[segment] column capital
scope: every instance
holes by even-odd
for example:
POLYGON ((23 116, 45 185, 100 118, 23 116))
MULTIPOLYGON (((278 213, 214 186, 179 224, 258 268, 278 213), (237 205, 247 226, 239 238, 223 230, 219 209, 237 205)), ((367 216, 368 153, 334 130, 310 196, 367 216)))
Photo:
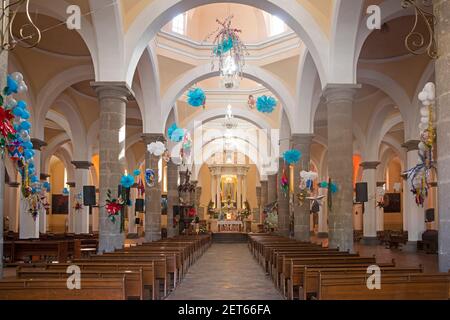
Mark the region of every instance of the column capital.
POLYGON ((94 165, 91 162, 87 161, 72 161, 71 163, 74 165, 77 170, 88 170, 94 165))
POLYGON ((66 185, 67 185, 71 188, 75 188, 76 187, 76 183, 74 182, 67 182, 66 185))
POLYGON ((164 134, 160 133, 145 133, 141 135, 141 139, 143 140, 146 145, 148 145, 154 142, 161 141, 159 142, 165 143, 166 141, 164 134))
POLYGON ((406 149, 408 151, 406 152, 414 151, 419 149, 419 146, 418 148, 420 141, 418 140, 409 140, 402 144, 402 147, 406 149))
POLYGON ((333 102, 353 102, 355 94, 356 94, 357 90, 361 88, 361 85, 357 84, 327 84, 323 91, 323 95, 328 103, 333 102))
POLYGON ((51 177, 50 176, 50 175, 46 173, 41 173, 40 176, 40 180, 46 180, 51 177))
POLYGON ((21 184, 18 182, 11 182, 7 184, 9 185, 8 186, 12 188, 19 188, 21 184))
POLYGON ((364 168, 363 169, 363 170, 376 169, 382 163, 378 161, 367 161, 365 162, 360 163, 360 167, 364 168))
POLYGON ((47 146, 47 143, 44 141, 36 138, 32 138, 31 141, 33 145, 33 149, 37 151, 41 151, 42 148, 47 146))
POLYGON ((293 145, 300 144, 311 144, 313 139, 315 135, 313 134, 292 134, 291 137, 291 141, 293 145))
POLYGON ((386 181, 379 181, 376 183, 377 187, 383 187, 386 183, 386 181))
POLYGON ((128 99, 132 96, 134 96, 134 92, 131 89, 126 82, 122 82, 118 81, 116 82, 112 81, 110 82, 104 81, 106 82, 91 82, 91 87, 96 91, 97 95, 100 100, 105 99, 119 99, 125 102, 128 102, 128 99))

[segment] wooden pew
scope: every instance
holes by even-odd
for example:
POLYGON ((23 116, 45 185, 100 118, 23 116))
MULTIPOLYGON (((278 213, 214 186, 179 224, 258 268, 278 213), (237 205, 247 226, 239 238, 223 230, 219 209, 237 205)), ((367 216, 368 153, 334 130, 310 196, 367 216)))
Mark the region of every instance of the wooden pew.
POLYGON ((17 279, 9 279, 0 281, 0 300, 106 300, 125 300, 127 296, 125 281, 125 277, 121 278, 99 279, 85 279, 82 283, 81 290, 69 290, 67 287, 67 280, 63 279, 35 279, 31 280, 17 279))
POLYGON ((40 256, 45 258, 43 259, 56 258, 58 262, 65 262, 68 260, 69 252, 69 241, 26 241, 20 240, 18 241, 6 241, 4 244, 4 255, 9 258, 11 263, 13 263, 28 256, 40 256))
MULTIPOLYGON (((144 300, 143 270, 141 269, 134 271, 129 270, 119 271, 112 271, 106 270, 102 271, 88 270, 82 270, 81 277, 81 288, 83 286, 85 279, 108 279, 112 278, 125 279, 126 296, 127 300, 135 299, 144 300)), ((16 274, 16 279, 27 279, 31 280, 42 279, 63 279, 67 280, 70 275, 64 270, 56 270, 34 269, 18 267, 16 274)))
POLYGON ((449 291, 450 275, 445 273, 439 274, 390 274, 382 275, 381 280, 381 290, 369 290, 366 283, 368 275, 325 275, 319 274, 319 286, 318 299, 323 300, 449 300, 449 291))

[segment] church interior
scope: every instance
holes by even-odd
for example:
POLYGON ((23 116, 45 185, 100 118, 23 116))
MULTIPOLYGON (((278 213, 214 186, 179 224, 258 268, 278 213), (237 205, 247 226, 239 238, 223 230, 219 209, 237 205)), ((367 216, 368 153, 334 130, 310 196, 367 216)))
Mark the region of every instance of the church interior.
POLYGON ((2 0, 0 63, 0 181, 0 300, 127 300, 450 300, 450 0, 429 1, 417 0, 235 0, 231 1, 183 0, 2 0))

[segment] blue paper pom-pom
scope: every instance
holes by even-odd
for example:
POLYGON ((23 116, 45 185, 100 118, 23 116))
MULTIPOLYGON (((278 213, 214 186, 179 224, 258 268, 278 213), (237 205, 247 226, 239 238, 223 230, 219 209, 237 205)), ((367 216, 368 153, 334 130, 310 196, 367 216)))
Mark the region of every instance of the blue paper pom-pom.
POLYGON ((192 88, 194 89, 190 89, 187 94, 188 99, 187 100, 188 104, 193 107, 199 107, 204 105, 206 98, 204 91, 200 88, 192 88))
POLYGON ((294 164, 298 163, 301 158, 302 155, 300 151, 294 149, 286 151, 283 155, 283 157, 286 163, 290 164, 294 164))
POLYGON ((168 136, 170 140, 171 138, 171 137, 174 131, 178 129, 178 127, 176 123, 174 123, 168 128, 167 133, 168 136))
POLYGON ((233 48, 234 42, 232 37, 227 37, 229 38, 223 41, 214 48, 214 54, 217 56, 219 56, 229 51, 233 48))
POLYGON ((171 137, 171 140, 174 142, 181 142, 183 139, 185 134, 185 130, 180 128, 177 128, 173 133, 171 137))
POLYGON ((121 179, 121 185, 126 188, 130 188, 134 185, 135 181, 133 176, 129 175, 123 175, 121 179))
POLYGON ((136 169, 135 171, 134 169, 133 175, 135 176, 139 176, 141 174, 140 170, 136 169))
POLYGON ((332 183, 331 184, 331 191, 333 194, 338 192, 338 188, 336 184, 332 183))
POLYGON ((262 113, 272 113, 278 103, 276 99, 272 97, 270 97, 263 95, 265 96, 258 97, 256 105, 258 111, 262 113))

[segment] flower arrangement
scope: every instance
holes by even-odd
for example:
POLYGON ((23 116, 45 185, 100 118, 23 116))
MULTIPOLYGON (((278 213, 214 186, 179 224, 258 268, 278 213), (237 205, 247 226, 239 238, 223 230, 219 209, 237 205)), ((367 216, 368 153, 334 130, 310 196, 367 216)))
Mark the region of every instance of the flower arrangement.
POLYGON ((108 190, 107 192, 106 209, 109 216, 110 221, 114 223, 115 223, 122 210, 125 205, 125 202, 121 195, 117 198, 112 198, 112 194, 111 190, 108 190))
POLYGON ((187 101, 189 105, 196 108, 202 106, 203 106, 204 109, 206 105, 206 96, 204 91, 200 88, 192 88, 188 91, 187 96, 187 101))
POLYGON ((258 96, 256 103, 257 110, 262 113, 272 113, 276 107, 278 103, 276 99, 272 97, 269 97, 264 95, 259 97, 258 96))

